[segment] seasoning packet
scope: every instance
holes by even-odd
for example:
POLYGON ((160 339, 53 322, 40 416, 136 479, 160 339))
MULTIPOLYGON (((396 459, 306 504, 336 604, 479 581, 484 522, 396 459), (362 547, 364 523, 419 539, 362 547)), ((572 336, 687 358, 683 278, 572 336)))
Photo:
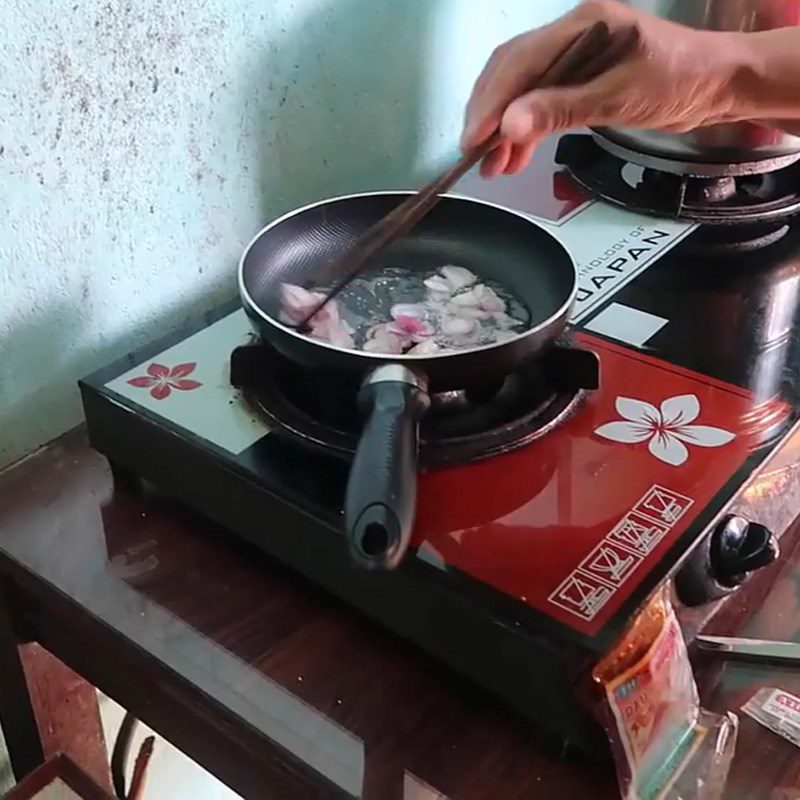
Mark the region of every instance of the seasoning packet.
POLYGON ((797 746, 800 747, 800 698, 785 691, 775 688, 764 687, 758 690, 742 708, 742 711, 770 730, 797 746))
POLYGON ((654 595, 617 644, 596 666, 591 675, 602 691, 601 717, 612 747, 622 794, 626 800, 670 800, 720 797, 735 745, 737 721, 735 716, 711 714, 700 707, 697 691, 683 636, 666 588, 662 588, 654 595))

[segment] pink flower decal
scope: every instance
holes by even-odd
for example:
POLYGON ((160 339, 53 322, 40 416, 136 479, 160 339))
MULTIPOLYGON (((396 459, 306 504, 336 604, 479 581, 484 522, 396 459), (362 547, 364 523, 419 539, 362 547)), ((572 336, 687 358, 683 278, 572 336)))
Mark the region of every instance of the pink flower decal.
POLYGON ((202 386, 201 382, 187 378, 194 370, 196 366, 195 362, 176 365, 172 369, 157 363, 152 363, 146 368, 147 375, 132 378, 126 383, 138 388, 148 388, 152 397, 158 400, 164 399, 170 395, 172 389, 183 391, 189 391, 202 386))

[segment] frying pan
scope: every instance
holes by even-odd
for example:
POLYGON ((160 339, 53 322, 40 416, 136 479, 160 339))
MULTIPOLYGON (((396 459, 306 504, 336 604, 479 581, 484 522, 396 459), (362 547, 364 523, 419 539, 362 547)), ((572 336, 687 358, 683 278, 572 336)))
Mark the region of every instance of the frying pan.
MULTIPOLYGON (((358 401, 366 420, 351 468, 345 502, 345 527, 351 553, 357 563, 369 569, 393 569, 402 559, 412 532, 416 499, 418 423, 428 408, 430 393, 490 388, 550 345, 563 331, 577 292, 576 268, 569 254, 553 236, 523 214, 469 198, 448 194, 407 236, 392 243, 380 258, 384 264, 431 272, 448 263, 465 267, 484 279, 493 279, 508 288, 530 312, 530 327, 515 337, 496 344, 424 356, 382 354, 344 349, 306 336, 279 321, 278 286, 283 283, 322 287, 336 279, 330 270, 364 232, 406 198, 408 192, 373 192, 328 199, 291 212, 268 224, 248 245, 239 264, 238 281, 243 306, 259 335, 283 355, 303 365, 363 381, 358 401)), ((442 498, 442 502, 458 502, 458 498, 442 498)))

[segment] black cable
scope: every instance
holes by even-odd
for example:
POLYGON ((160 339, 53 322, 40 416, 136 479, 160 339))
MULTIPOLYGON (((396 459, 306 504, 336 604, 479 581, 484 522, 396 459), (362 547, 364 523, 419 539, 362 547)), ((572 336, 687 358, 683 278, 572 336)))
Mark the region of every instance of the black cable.
POLYGON ((138 721, 130 712, 126 712, 115 741, 111 759, 111 773, 113 786, 116 797, 120 800, 126 800, 126 779, 125 774, 132 740, 138 721))

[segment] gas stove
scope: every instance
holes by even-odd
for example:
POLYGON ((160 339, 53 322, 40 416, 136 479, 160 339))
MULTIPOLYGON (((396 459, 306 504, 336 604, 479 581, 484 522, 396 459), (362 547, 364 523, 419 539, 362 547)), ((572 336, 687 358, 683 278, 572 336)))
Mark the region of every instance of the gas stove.
POLYGON ((760 172, 756 163, 736 165, 714 164, 699 165, 698 174, 691 174, 687 165, 641 154, 633 154, 603 136, 587 134, 570 134, 561 138, 555 157, 556 162, 565 166, 574 181, 592 195, 627 209, 664 218, 679 219, 702 223, 704 228, 695 235, 693 245, 707 253, 713 250, 737 251, 760 248, 776 241, 789 230, 788 222, 800 209, 800 161, 794 156, 772 161, 760 172))
MULTIPOLYGON (((431 395, 431 406, 419 425, 420 464, 425 469, 462 464, 485 459, 523 447, 551 431, 575 412, 580 405, 585 390, 598 387, 598 358, 591 351, 569 346, 566 342, 549 349, 545 354, 495 385, 474 390, 450 391, 431 395)), ((230 377, 232 385, 240 389, 246 402, 266 420, 274 434, 317 450, 341 455, 349 459, 354 456, 363 424, 356 399, 360 387, 358 378, 299 366, 262 341, 236 348, 231 354, 230 377)))
POLYGON ((552 230, 578 263, 579 291, 566 338, 549 356, 480 397, 455 394, 436 398, 434 411, 423 425, 417 516, 410 554, 391 574, 364 573, 351 563, 341 530, 344 490, 359 423, 352 386, 302 371, 256 340, 236 300, 80 382, 90 439, 116 470, 141 477, 210 517, 494 692, 550 732, 591 752, 605 751, 605 736, 575 688, 655 587, 672 577, 684 603, 701 604, 734 592, 750 573, 774 558, 780 538, 800 511, 800 498, 768 491, 779 471, 798 467, 780 460, 796 444, 800 409, 797 312, 800 299, 800 223, 785 219, 786 231, 770 245, 721 255, 698 246, 704 232, 695 221, 657 218, 591 199, 555 159, 555 141, 544 144, 530 168, 520 175, 487 183, 469 174, 457 191, 522 211, 552 230))

